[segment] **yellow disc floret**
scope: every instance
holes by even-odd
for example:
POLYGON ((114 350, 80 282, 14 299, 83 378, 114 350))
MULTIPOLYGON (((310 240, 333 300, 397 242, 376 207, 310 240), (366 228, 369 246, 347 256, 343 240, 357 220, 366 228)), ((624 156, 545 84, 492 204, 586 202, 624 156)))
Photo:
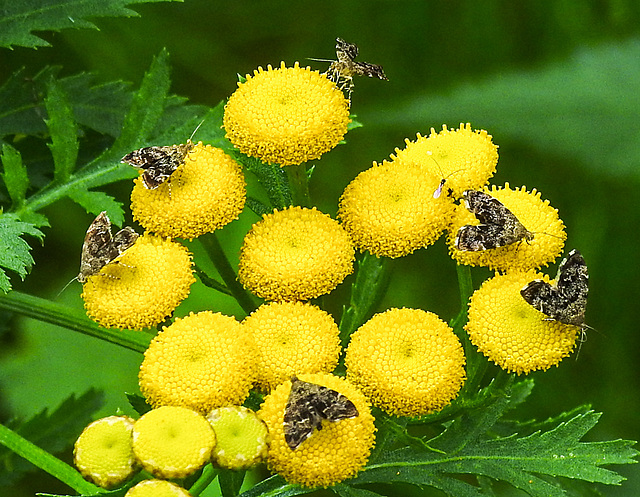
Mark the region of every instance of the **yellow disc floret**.
POLYGON ((285 300, 307 300, 330 292, 353 270, 354 250, 348 235, 339 223, 314 208, 292 207, 263 216, 262 220, 256 223, 245 237, 240 256, 238 278, 243 285, 257 295, 268 300, 280 301, 285 300))
POLYGON ((195 280, 193 274, 191 256, 186 248, 180 244, 167 239, 150 235, 145 235, 138 238, 133 246, 129 248, 115 261, 103 267, 100 272, 89 277, 84 285, 82 296, 87 314, 102 326, 109 327, 140 329, 157 325, 173 312, 180 302, 188 296, 190 287, 195 280))
POLYGON ((181 319, 177 318, 173 324, 165 328, 154 338, 146 352, 140 369, 139 378, 141 392, 152 406, 171 405, 188 407, 204 414, 217 407, 242 403, 247 396, 254 380, 254 346, 250 336, 235 318, 208 311, 204 311, 181 319))
POLYGON ((240 406, 230 406, 213 410, 207 417, 216 434, 217 443, 212 455, 213 461, 220 467, 234 470, 247 469, 260 463, 267 454, 267 428, 263 421, 250 409, 240 406))
POLYGON ((435 242, 450 222, 454 207, 452 199, 445 195, 435 198, 433 194, 440 180, 427 173, 421 168, 399 161, 393 163, 385 162, 380 165, 374 163, 373 167, 359 174, 347 187, 341 197, 338 216, 357 248, 362 251, 367 250, 376 256, 401 257, 435 242))
POLYGON ((265 399, 258 414, 266 423, 269 433, 269 446, 267 460, 270 470, 283 476, 287 481, 310 487, 320 486, 327 487, 354 476, 366 463, 375 440, 375 432, 374 419, 370 412, 370 406, 363 394, 353 385, 344 379, 328 374, 300 374, 299 380, 316 384, 337 391, 353 403, 357 409, 359 415, 350 419, 344 419, 334 422, 322 421, 322 429, 314 431, 312 435, 293 451, 284 439, 284 415, 291 388, 291 381, 286 381, 270 393, 265 399))
POLYGON ((360 387, 373 404, 394 415, 417 416, 440 410, 455 398, 465 379, 465 358, 461 344, 451 328, 435 314, 421 310, 404 308, 389 310, 373 317, 353 334, 346 353, 347 378, 360 387))
POLYGON ((549 282, 548 276, 531 271, 516 271, 494 277, 486 281, 473 295, 470 302, 469 319, 466 328, 471 341, 482 353, 499 366, 509 372, 526 373, 537 370, 546 370, 551 366, 556 365, 573 350, 580 331, 579 327, 565 324, 552 320, 547 320, 546 316, 526 302, 520 294, 520 290, 535 278, 549 282))
POLYGON ((244 206, 246 194, 244 176, 238 163, 220 149, 197 143, 186 156, 184 163, 171 175, 170 179, 155 189, 147 189, 140 177, 135 180, 131 196, 131 207, 134 219, 149 231, 163 236, 191 239, 220 228, 238 217, 244 206))
POLYGON ((484 130, 473 130, 468 122, 465 126, 461 123, 459 129, 451 130, 443 125, 443 129, 438 133, 432 128, 429 137, 424 137, 418 134, 415 141, 406 140, 406 147, 402 150, 396 149, 395 160, 418 166, 436 178, 438 182, 445 179, 444 191, 451 190, 450 195, 456 198, 460 197, 463 191, 469 189, 481 189, 495 173, 498 157, 497 147, 492 141, 492 137, 484 130))
POLYGON ((479 220, 465 208, 464 202, 457 206, 447 238, 447 242, 451 256, 462 265, 483 266, 503 271, 514 269, 526 270, 545 266, 556 259, 562 252, 566 238, 563 222, 559 219, 557 210, 550 205, 548 200, 541 200, 541 194, 534 189, 529 193, 525 187, 511 189, 508 182, 501 189, 494 186, 484 191, 499 201, 516 216, 519 221, 533 236, 532 241, 524 240, 493 249, 477 251, 460 251, 455 246, 455 241, 458 230, 464 225, 479 225, 479 220))
POLYGON ((171 482, 163 480, 144 480, 128 490, 124 497, 191 497, 191 494, 183 488, 171 482))
POLYGON ((340 351, 339 329, 332 317, 324 311, 314 305, 298 302, 265 303, 244 320, 243 325, 253 337, 257 352, 256 381, 259 388, 267 391, 295 375, 306 373, 331 372, 337 364, 340 351))
POLYGON ((302 68, 297 64, 288 69, 283 62, 280 68, 273 69, 269 64, 266 71, 259 67, 252 76, 248 75, 246 81, 238 84, 238 88, 226 103, 223 121, 227 138, 242 152, 265 162, 278 164, 282 166, 299 164, 317 158, 334 147, 343 139, 350 121, 348 103, 341 91, 324 76, 308 67, 302 68))
POLYGON ((190 409, 181 407, 165 406, 148 412, 135 422, 133 430, 133 450, 137 459, 145 470, 160 478, 183 478, 194 472, 206 464, 209 460, 216 441, 214 431, 205 417, 190 409))
POLYGON ((137 468, 137 464, 132 449, 132 441, 133 419, 125 416, 110 416, 93 422, 86 427, 74 445, 74 463, 84 477, 88 480, 103 488, 111 488, 121 484, 134 474, 137 468))

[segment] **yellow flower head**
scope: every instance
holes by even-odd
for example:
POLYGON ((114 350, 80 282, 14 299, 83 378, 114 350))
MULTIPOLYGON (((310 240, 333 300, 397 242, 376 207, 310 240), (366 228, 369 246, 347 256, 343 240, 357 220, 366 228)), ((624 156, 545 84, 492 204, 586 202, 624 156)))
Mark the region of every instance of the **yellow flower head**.
POLYGON ((230 406, 213 410, 207 417, 216 434, 217 442, 212 455, 213 461, 220 467, 233 470, 248 469, 260 463, 266 455, 267 449, 267 438, 268 434, 266 426, 253 410, 240 406, 230 406))
POLYGON ((214 408, 234 404, 241 404, 247 396, 254 380, 254 345, 249 335, 233 317, 206 311, 176 319, 175 322, 161 331, 153 340, 146 352, 139 373, 139 381, 141 392, 152 406, 172 405, 188 407, 204 414, 214 408))
POLYGON ((396 149, 395 159, 403 162, 421 167, 436 180, 436 187, 441 180, 445 180, 442 196, 445 191, 452 190, 451 196, 455 198, 460 197, 463 191, 469 189, 479 189, 483 187, 495 172, 498 159, 497 146, 493 144, 492 137, 484 130, 472 130, 469 122, 465 125, 461 124, 458 130, 449 130, 444 124, 442 131, 438 133, 432 128, 429 137, 424 137, 419 134, 414 142, 406 140, 407 146, 402 150, 396 149))
POLYGON ((74 445, 74 463, 84 478, 103 488, 111 488, 121 484, 134 474, 137 468, 137 463, 133 454, 132 443, 133 419, 125 416, 110 416, 93 422, 86 427, 74 445))
POLYGON ((129 248, 115 261, 103 267, 100 272, 89 277, 83 287, 82 296, 87 313, 91 319, 106 327, 140 329, 157 325, 173 312, 180 302, 188 296, 190 287, 195 280, 193 274, 191 256, 186 248, 180 244, 167 239, 150 235, 145 235, 138 238, 133 246, 129 248))
POLYGON ((523 187, 512 190, 507 182, 503 188, 497 188, 494 184, 491 189, 485 188, 484 191, 494 197, 513 213, 526 229, 533 234, 533 239, 529 241, 525 240, 493 249, 474 251, 460 251, 455 246, 455 241, 458 231, 462 226, 480 224, 476 216, 466 209, 464 203, 456 206, 454 217, 447 236, 447 242, 451 256, 460 264, 476 266, 483 266, 502 271, 517 269, 525 270, 545 266, 557 258, 562 252, 566 238, 563 222, 559 219, 557 210, 550 205, 548 200, 542 200, 540 192, 535 189, 530 193, 523 187))
POLYGON ((435 199, 433 194, 440 180, 421 169, 402 161, 390 163, 385 161, 380 165, 374 163, 373 167, 359 174, 346 188, 340 200, 338 216, 357 248, 362 251, 367 250, 376 256, 401 257, 435 242, 449 223, 453 212, 454 204, 445 194, 435 199))
POLYGON ((284 439, 284 415, 291 388, 291 381, 284 382, 271 392, 265 399, 258 414, 266 424, 269 432, 269 446, 267 460, 269 469, 282 475, 287 481, 309 487, 327 487, 354 476, 366 464, 375 439, 375 428, 368 401, 358 389, 346 380, 326 373, 299 375, 300 380, 323 386, 336 391, 343 395, 354 404, 359 416, 334 422, 322 421, 322 429, 316 431, 293 451, 284 439))
POLYGON ((310 304, 298 302, 265 303, 242 322, 246 330, 253 336, 258 356, 257 362, 256 381, 260 389, 268 391, 294 375, 305 373, 330 372, 337 366, 340 349, 339 329, 332 317, 321 309, 310 304))
POLYGON ((244 177, 240 166, 220 149, 205 145, 200 142, 192 148, 185 158, 185 162, 171 175, 170 179, 155 189, 149 189, 145 187, 140 176, 134 180, 134 187, 131 194, 131 207, 134 219, 147 230, 160 235, 173 238, 177 237, 191 239, 220 228, 238 217, 244 206, 246 194, 244 177))
POLYGON ((248 289, 263 299, 278 301, 287 300, 307 300, 330 292, 353 270, 354 250, 348 235, 339 223, 314 208, 291 207, 265 216, 256 223, 245 237, 240 254, 238 280, 248 289))
POLYGON ((465 379, 465 357, 461 344, 451 328, 434 314, 423 310, 402 308, 389 310, 376 315, 353 334, 346 353, 347 378, 359 387, 374 404, 392 415, 409 416, 419 416, 440 410, 455 398, 465 379))
POLYGON ((144 480, 129 489, 125 495, 125 497, 191 497, 191 494, 183 488, 171 482, 163 480, 144 480))
POLYGON ((133 450, 137 459, 145 470, 160 478, 183 478, 198 470, 208 462, 216 442, 215 434, 211 426, 205 417, 192 410, 181 407, 165 406, 148 412, 135 422, 133 430, 133 450))
POLYGON ((223 122, 227 138, 242 152, 265 162, 278 164, 282 166, 299 164, 317 158, 334 147, 343 139, 350 121, 348 103, 341 91, 324 76, 308 67, 301 69, 296 61, 293 68, 287 68, 283 61, 280 68, 274 69, 269 65, 266 71, 259 67, 252 76, 248 75, 245 83, 238 83, 238 88, 229 99, 225 107, 223 122))
POLYGON ((546 316, 527 303, 521 296, 520 291, 526 284, 535 279, 549 280, 548 276, 531 271, 515 271, 486 280, 470 299, 469 320, 465 327, 472 342, 478 350, 499 366, 509 372, 526 373, 537 370, 547 370, 551 365, 556 365, 573 350, 581 328, 551 320, 545 320, 546 316))

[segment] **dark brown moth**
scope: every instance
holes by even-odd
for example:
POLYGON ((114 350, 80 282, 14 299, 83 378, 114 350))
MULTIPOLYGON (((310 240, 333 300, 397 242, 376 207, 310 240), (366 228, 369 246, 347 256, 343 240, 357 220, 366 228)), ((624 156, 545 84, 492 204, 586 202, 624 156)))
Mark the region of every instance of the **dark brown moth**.
POLYGON ((509 245, 524 240, 528 242, 534 239, 534 234, 526 229, 514 214, 497 199, 486 193, 474 190, 465 190, 463 194, 465 206, 470 212, 474 214, 481 224, 464 226, 459 229, 455 241, 455 245, 458 250, 467 251, 476 251, 487 250, 509 245))
POLYGON ((337 60, 333 61, 326 72, 327 78, 334 82, 342 91, 346 90, 349 102, 351 101, 351 95, 354 87, 353 80, 354 75, 360 76, 375 77, 382 80, 388 80, 381 65, 372 64, 365 62, 358 62, 354 60, 358 54, 358 49, 357 45, 349 43, 340 38, 336 38, 336 56, 337 60))
POLYGON ((579 251, 574 249, 568 255, 560 264, 554 285, 539 279, 534 280, 527 284, 520 292, 525 301, 551 319, 566 324, 578 326, 583 330, 588 327, 585 323, 585 314, 588 292, 588 272, 586 263, 579 251))
POLYGON ((293 376, 291 389, 285 410, 283 427, 285 440, 291 450, 295 450, 301 443, 312 435, 315 430, 321 430, 323 420, 334 422, 357 417, 359 413, 355 405, 350 400, 340 393, 332 389, 316 384, 303 381, 293 376))
POLYGON ((148 189, 155 189, 169 179, 179 166, 183 164, 188 153, 193 149, 194 145, 189 139, 186 144, 167 146, 159 146, 145 147, 134 151, 124 156, 121 162, 143 170, 142 179, 144 186, 148 189))
POLYGON ((82 249, 80 269, 77 279, 80 283, 85 283, 90 276, 99 272, 103 267, 112 262, 120 255, 134 244, 139 235, 130 227, 126 227, 119 231, 113 237, 111 233, 111 223, 105 211, 103 211, 97 216, 88 229, 86 233, 82 249))

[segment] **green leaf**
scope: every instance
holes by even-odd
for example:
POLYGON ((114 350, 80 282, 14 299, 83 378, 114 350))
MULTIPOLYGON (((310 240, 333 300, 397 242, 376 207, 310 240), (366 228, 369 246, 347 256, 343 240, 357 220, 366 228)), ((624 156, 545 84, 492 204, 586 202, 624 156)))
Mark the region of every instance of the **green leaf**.
POLYGON ((6 427, 0 423, 0 443, 43 470, 52 475, 78 492, 93 495, 102 491, 98 487, 84 480, 81 474, 65 463, 6 427))
POLYGON ((32 265, 34 261, 30 254, 31 248, 21 236, 27 234, 42 240, 45 235, 32 224, 20 221, 14 216, 10 214, 0 214, 0 290, 6 293, 12 288, 8 277, 2 267, 6 268, 17 273, 23 280, 32 265))
POLYGON ((60 184, 65 183, 69 178, 75 167, 78 155, 79 145, 77 136, 78 130, 72 111, 64 91, 56 80, 52 80, 49 85, 45 105, 49 117, 46 122, 52 142, 48 144, 52 154, 54 165, 54 180, 60 184))
POLYGON ((129 403, 136 412, 141 416, 153 408, 148 404, 147 404, 146 400, 142 395, 134 393, 125 393, 129 403))
MULTIPOLYGON (((68 398, 54 411, 50 414, 46 408, 23 424, 12 423, 7 426, 19 435, 52 454, 57 454, 71 446, 85 427, 93 420, 93 415, 103 404, 103 394, 92 389, 76 399, 74 394, 68 398)), ((0 447, 0 486, 7 486, 21 477, 25 472, 35 470, 33 464, 15 454, 4 447, 0 447)))
POLYGON ((424 131, 425 123, 449 123, 469 122, 490 130, 493 135, 506 137, 526 143, 528 147, 539 149, 541 154, 552 154, 578 160, 595 172, 610 175, 640 177, 640 135, 637 131, 637 117, 640 113, 637 83, 640 78, 640 40, 633 39, 624 42, 582 47, 564 60, 554 62, 538 69, 507 73, 502 72, 474 83, 466 83, 448 91, 446 96, 419 95, 402 105, 381 108, 374 114, 367 116, 367 120, 391 128, 412 126, 424 131))
POLYGON ((292 497, 297 495, 301 495, 313 492, 317 489, 287 483, 281 475, 275 475, 262 481, 250 489, 240 494, 240 497, 292 497))
POLYGON ((158 2, 171 0, 111 0, 106 2, 98 0, 88 0, 80 2, 71 0, 41 0, 37 2, 22 2, 11 0, 1 0, 0 5, 0 12, 4 13, 0 19, 0 47, 10 48, 15 45, 32 48, 50 45, 47 41, 33 34, 33 31, 44 31, 48 30, 57 31, 64 29, 98 28, 89 19, 101 17, 130 17, 139 16, 136 12, 125 7, 133 4, 158 2))
POLYGON ((3 144, 1 159, 3 166, 3 171, 2 178, 13 203, 14 207, 18 207, 23 204, 29 184, 29 180, 26 168, 23 163, 20 153, 14 148, 8 144, 3 144))
POLYGON ((341 497, 379 497, 381 494, 368 490, 354 487, 344 484, 338 484, 330 488, 331 490, 341 497))
POLYGON ((124 222, 124 216, 122 207, 122 203, 118 202, 112 197, 103 192, 97 191, 75 190, 69 193, 69 197, 75 202, 82 206, 87 212, 96 216, 105 210, 109 218, 114 225, 118 226, 122 226, 124 222))
POLYGON ((283 209, 293 205, 292 194, 287 178, 286 172, 283 168, 276 164, 266 164, 262 162, 257 158, 249 157, 236 151, 234 155, 235 159, 244 166, 246 170, 254 174, 264 189, 273 207, 279 209, 283 209))
POLYGON ((218 480, 221 491, 222 497, 234 497, 238 496, 246 475, 246 471, 219 470, 218 480))

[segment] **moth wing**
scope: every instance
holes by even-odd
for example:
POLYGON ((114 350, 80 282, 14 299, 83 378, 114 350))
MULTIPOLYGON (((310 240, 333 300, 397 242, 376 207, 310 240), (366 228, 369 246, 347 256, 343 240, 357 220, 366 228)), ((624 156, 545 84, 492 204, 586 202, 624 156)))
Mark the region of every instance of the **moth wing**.
POLYGON ((502 225, 509 221, 514 223, 521 224, 515 215, 503 204, 498 200, 490 195, 480 191, 472 190, 466 190, 463 194, 465 201, 465 205, 468 210, 475 215, 478 220, 483 224, 489 224, 502 225))
POLYGON ((132 246, 139 237, 138 233, 134 231, 131 227, 126 227, 116 233, 113 238, 113 243, 119 255, 132 246))
POLYGON ((314 400, 317 394, 319 386, 314 384, 302 381, 294 377, 292 380, 292 385, 290 393, 285 409, 283 426, 285 442, 293 451, 305 440, 310 437, 315 430, 321 428, 322 418, 315 404, 314 400))
POLYGON ((322 418, 332 422, 336 422, 341 420, 354 418, 359 415, 357 408, 346 396, 334 390, 324 387, 320 387, 320 400, 318 409, 322 418))
POLYGON ((82 283, 90 276, 98 271, 117 256, 118 252, 113 243, 111 231, 111 223, 105 210, 96 217, 87 230, 83 244, 82 249, 80 268, 80 272, 77 279, 82 283))
POLYGON ((505 245, 504 241, 506 237, 503 227, 499 225, 487 224, 481 224, 479 225, 468 225, 461 227, 458 231, 454 244, 458 250, 467 251, 481 251, 496 248, 505 245))

